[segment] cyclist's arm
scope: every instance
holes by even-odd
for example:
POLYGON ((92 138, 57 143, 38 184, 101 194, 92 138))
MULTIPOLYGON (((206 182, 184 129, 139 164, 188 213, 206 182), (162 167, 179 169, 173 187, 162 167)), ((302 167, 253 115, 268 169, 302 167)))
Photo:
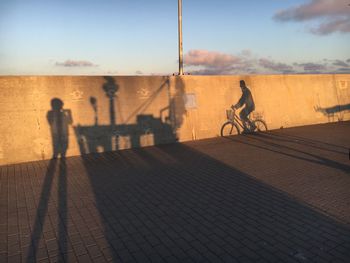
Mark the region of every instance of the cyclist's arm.
POLYGON ((232 108, 237 109, 241 107, 242 107, 246 100, 246 95, 244 92, 238 102, 234 105, 233 104, 232 108))

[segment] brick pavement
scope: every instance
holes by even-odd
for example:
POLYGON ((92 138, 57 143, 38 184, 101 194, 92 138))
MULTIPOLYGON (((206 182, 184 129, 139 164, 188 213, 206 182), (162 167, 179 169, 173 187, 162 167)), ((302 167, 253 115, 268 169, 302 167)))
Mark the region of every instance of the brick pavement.
POLYGON ((232 262, 350 262, 350 220, 349 203, 350 165, 348 157, 350 122, 271 131, 265 134, 212 139, 182 144, 176 144, 77 157, 4 166, 0 167, 0 262, 232 262))

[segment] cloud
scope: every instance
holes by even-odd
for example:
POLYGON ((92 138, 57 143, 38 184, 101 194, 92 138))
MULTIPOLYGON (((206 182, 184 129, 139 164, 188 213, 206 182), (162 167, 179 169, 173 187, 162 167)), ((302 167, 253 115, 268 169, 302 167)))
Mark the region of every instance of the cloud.
POLYGON ((143 75, 143 72, 139 70, 138 70, 134 73, 137 75, 143 75))
POLYGON ((294 21, 299 22, 303 21, 314 20, 318 21, 321 20, 316 28, 313 28, 309 31, 314 34, 325 35, 330 34, 335 32, 348 33, 350 32, 350 13, 349 0, 313 0, 301 5, 296 7, 292 7, 278 12, 272 17, 277 21, 281 22, 294 21))
POLYGON ((337 61, 333 62, 334 67, 335 66, 342 67, 347 68, 345 67, 350 67, 350 65, 345 62, 340 60, 335 60, 337 61))
POLYGON ((350 67, 345 67, 347 68, 338 68, 336 71, 336 73, 350 74, 350 67))
POLYGON ((192 75, 226 75, 230 74, 230 70, 226 70, 226 71, 219 69, 211 68, 213 69, 207 68, 203 68, 205 69, 191 70, 189 73, 192 75))
POLYGON ((56 66, 69 67, 95 67, 98 66, 92 63, 93 62, 88 61, 80 60, 82 61, 72 60, 67 60, 63 62, 56 62, 55 64, 56 66))
POLYGON ((239 58, 232 55, 212 51, 204 50, 190 50, 186 55, 185 53, 184 60, 185 64, 191 66, 199 66, 199 65, 212 67, 217 68, 221 68, 229 66, 240 61, 240 59, 239 58))
POLYGON ((274 71, 286 73, 290 73, 294 72, 293 67, 293 66, 284 63, 276 62, 275 62, 269 59, 263 58, 261 59, 259 59, 259 65, 263 67, 264 68, 270 69, 274 71))
POLYGON ((326 70, 327 68, 325 64, 315 63, 310 62, 308 63, 294 63, 294 66, 302 67, 304 71, 309 72, 319 73, 326 70))
POLYGON ((288 9, 277 12, 273 17, 278 21, 301 21, 308 20, 321 17, 330 16, 336 16, 341 15, 345 16, 349 15, 349 10, 347 10, 349 2, 348 0, 312 0, 310 3, 304 4, 297 7, 288 8, 288 9))
POLYGON ((253 54, 248 50, 243 50, 240 54, 236 55, 223 53, 214 51, 202 50, 190 50, 184 57, 184 63, 187 68, 191 68, 189 73, 196 75, 225 75, 237 73, 242 72, 249 72, 251 73, 255 70, 251 68, 253 65, 251 55, 253 54))
POLYGON ((115 70, 108 70, 110 71, 106 71, 106 75, 117 75, 119 72, 115 70))
POLYGON ((348 17, 344 18, 342 18, 320 24, 317 28, 312 28, 310 31, 315 34, 322 35, 327 35, 337 31, 343 33, 350 33, 350 18, 348 17))
POLYGON ((350 59, 346 60, 323 59, 322 61, 309 61, 303 62, 285 63, 273 60, 272 58, 261 58, 250 51, 245 50, 240 52, 237 54, 227 54, 218 52, 202 50, 198 51, 199 50, 194 50, 188 52, 185 56, 185 72, 194 75, 223 75, 246 74, 312 74, 327 73, 331 74, 336 73, 350 73, 350 59))

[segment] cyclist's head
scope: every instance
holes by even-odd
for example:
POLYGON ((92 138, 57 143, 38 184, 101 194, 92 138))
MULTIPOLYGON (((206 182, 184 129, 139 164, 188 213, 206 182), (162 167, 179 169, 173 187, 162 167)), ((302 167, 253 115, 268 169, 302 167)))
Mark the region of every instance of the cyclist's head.
POLYGON ((244 80, 240 80, 240 86, 241 88, 245 88, 246 86, 245 81, 244 80))

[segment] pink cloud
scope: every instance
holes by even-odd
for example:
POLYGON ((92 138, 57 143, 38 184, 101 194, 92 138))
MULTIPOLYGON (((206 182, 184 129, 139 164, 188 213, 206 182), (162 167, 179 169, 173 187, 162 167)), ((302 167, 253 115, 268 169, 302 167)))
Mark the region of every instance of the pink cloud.
POLYGON ((85 60, 80 61, 72 60, 67 60, 63 62, 56 62, 55 64, 56 66, 71 67, 93 67, 98 66, 89 61, 83 61, 85 60))
POLYGON ((287 21, 291 20, 300 21, 312 19, 314 18, 328 16, 349 15, 349 11, 348 7, 349 1, 347 0, 312 0, 310 3, 304 4, 297 7, 288 8, 288 9, 277 12, 274 17, 276 20, 283 21, 287 21))
POLYGON ((316 28, 312 28, 310 32, 321 35, 326 35, 334 32, 349 33, 350 31, 350 13, 349 0, 312 0, 312 1, 296 7, 292 7, 278 12, 274 15, 274 19, 281 22, 292 21, 302 21, 320 19, 324 20, 316 28))
POLYGON ((322 62, 310 61, 290 63, 285 63, 268 58, 260 58, 252 53, 251 51, 243 51, 238 53, 237 55, 203 50, 191 50, 184 56, 188 58, 185 65, 185 72, 194 75, 223 75, 246 74, 289 74, 332 73, 346 73, 350 72, 350 58, 347 61, 343 60, 324 59, 322 62))
POLYGON ((192 74, 201 75, 222 75, 237 74, 241 72, 247 72, 251 73, 255 71, 253 63, 252 54, 249 50, 245 50, 237 55, 223 53, 214 51, 202 50, 190 50, 184 57, 185 66, 188 68, 192 68, 188 72, 192 74))
POLYGON ((315 34, 324 35, 326 35, 335 32, 350 33, 350 18, 340 18, 335 20, 323 23, 320 24, 317 28, 311 29, 311 32, 315 34))
POLYGON ((226 54, 218 52, 203 50, 190 50, 186 55, 185 53, 184 60, 185 64, 191 66, 201 66, 218 67, 222 68, 223 67, 227 67, 235 63, 239 63, 240 62, 240 58, 234 56, 229 54, 226 54))

